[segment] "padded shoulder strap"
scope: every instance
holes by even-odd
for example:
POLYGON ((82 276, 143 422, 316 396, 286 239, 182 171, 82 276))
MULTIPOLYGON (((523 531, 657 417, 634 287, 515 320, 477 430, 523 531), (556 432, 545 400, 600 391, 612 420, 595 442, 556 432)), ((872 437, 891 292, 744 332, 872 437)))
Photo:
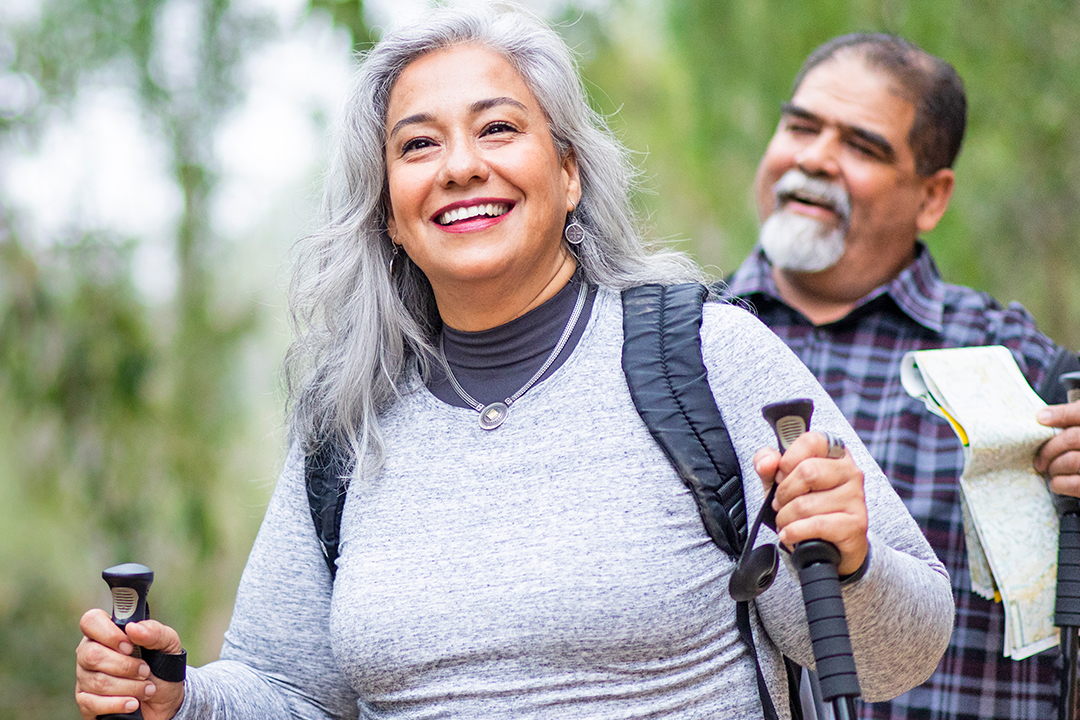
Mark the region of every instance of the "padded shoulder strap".
POLYGON ((341 519, 353 463, 352 454, 348 446, 331 439, 323 442, 316 450, 305 457, 305 482, 310 509, 316 533, 332 578, 336 577, 336 560, 338 556, 339 534, 341 519))
MULTIPOLYGON (((709 290, 698 283, 668 286, 644 285, 623 291, 624 337, 622 363, 631 395, 640 416, 695 499, 704 527, 715 544, 736 559, 746 539, 747 523, 740 465, 710 387, 701 353, 700 336, 703 303, 709 290)), ((775 720, 779 717, 763 676, 754 641, 748 602, 737 602, 736 623, 741 638, 754 661, 759 694, 765 718, 775 720)), ((803 716, 795 694, 789 694, 788 703, 793 719, 803 716)))
POLYGON ((706 530, 714 542, 731 556, 738 557, 746 534, 746 514, 740 467, 720 412, 712 395, 701 354, 700 331, 703 303, 708 293, 707 287, 697 284, 670 285, 645 285, 623 291, 624 337, 622 365, 635 406, 656 441, 668 457, 682 480, 693 493, 706 530))

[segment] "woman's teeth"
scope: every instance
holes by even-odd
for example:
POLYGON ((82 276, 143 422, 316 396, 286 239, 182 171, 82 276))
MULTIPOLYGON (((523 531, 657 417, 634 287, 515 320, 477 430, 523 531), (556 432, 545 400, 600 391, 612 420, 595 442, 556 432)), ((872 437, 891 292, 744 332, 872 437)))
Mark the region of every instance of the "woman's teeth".
POLYGON ((446 225, 482 215, 490 217, 498 217, 508 212, 509 206, 504 203, 490 203, 464 207, 459 207, 444 213, 437 218, 437 222, 442 225, 446 225))

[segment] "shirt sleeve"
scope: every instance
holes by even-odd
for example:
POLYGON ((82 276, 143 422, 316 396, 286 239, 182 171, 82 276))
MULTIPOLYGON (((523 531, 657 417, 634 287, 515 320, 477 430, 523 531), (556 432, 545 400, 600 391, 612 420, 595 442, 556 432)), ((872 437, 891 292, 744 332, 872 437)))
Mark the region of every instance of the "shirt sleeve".
POLYGON ((230 625, 225 637, 220 660, 198 668, 189 669, 184 702, 175 718, 182 720, 221 718, 240 720, 288 717, 320 720, 358 717, 357 697, 335 661, 330 642, 329 621, 332 588, 330 576, 315 536, 304 487, 302 454, 294 447, 290 452, 242 576, 230 625))
MULTIPOLYGON (((766 403, 805 397, 814 401, 811 430, 827 430, 841 436, 865 477, 865 490, 869 521, 870 562, 865 574, 842 589, 862 697, 870 702, 891 698, 919 684, 931 675, 948 644, 953 625, 954 605, 948 574, 890 484, 839 409, 804 365, 768 328, 744 311, 731 306, 706 304, 701 343, 711 386, 742 465, 748 517, 755 516, 763 501, 764 492, 751 460, 758 448, 776 446, 775 437, 760 411, 766 403)), ((784 562, 774 585, 756 600, 758 613, 768 635, 784 654, 806 667, 813 667, 813 658, 798 577, 791 563, 784 562)), ((759 542, 776 542, 776 536, 768 530, 759 542)))
POLYGON ((987 344, 1000 344, 1010 349, 1023 373, 1035 390, 1049 403, 1067 403, 1065 387, 1058 381, 1061 373, 1076 370, 1076 354, 1059 346, 1038 330, 1034 319, 1026 309, 1018 303, 1010 303, 1008 307, 996 313, 987 313, 987 318, 997 320, 991 327, 993 336, 987 344))

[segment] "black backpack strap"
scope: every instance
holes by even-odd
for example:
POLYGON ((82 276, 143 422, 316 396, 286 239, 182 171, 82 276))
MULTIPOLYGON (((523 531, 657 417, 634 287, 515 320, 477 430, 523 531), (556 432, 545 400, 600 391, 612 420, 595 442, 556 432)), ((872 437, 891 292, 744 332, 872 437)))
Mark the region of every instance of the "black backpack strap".
MULTIPOLYGON (((705 529, 715 544, 736 559, 745 541, 747 520, 739 461, 711 391, 701 353, 700 332, 703 305, 709 289, 697 283, 667 286, 645 285, 623 291, 624 337, 622 364, 632 399, 646 426, 694 497, 705 529)), ((748 602, 736 602, 736 623, 741 639, 755 663, 757 687, 766 720, 779 718, 762 672, 753 637, 748 602)), ((802 717, 797 695, 789 692, 789 705, 794 717, 802 717)), ((789 685, 793 679, 788 667, 789 685)))
POLYGON ((340 525, 353 463, 352 453, 346 443, 332 439, 321 442, 317 449, 305 456, 305 482, 310 509, 316 533, 332 579, 336 576, 336 560, 338 556, 339 535, 340 525))
POLYGON ((707 532, 715 543, 732 557, 738 557, 746 534, 747 523, 740 466, 729 436, 708 384, 700 346, 700 329, 703 303, 708 294, 707 287, 695 283, 669 286, 647 284, 623 291, 624 335, 622 364, 634 404, 653 437, 667 455, 683 482, 692 491, 707 532))

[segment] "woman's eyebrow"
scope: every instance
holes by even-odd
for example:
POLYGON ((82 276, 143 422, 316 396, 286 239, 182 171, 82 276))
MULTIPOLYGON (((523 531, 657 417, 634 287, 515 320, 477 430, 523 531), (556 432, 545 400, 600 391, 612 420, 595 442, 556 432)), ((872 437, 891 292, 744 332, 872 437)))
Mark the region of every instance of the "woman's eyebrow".
MULTIPOLYGON (((476 101, 469 106, 471 114, 477 114, 489 109, 503 105, 508 105, 524 111, 528 108, 521 102, 511 97, 502 96, 476 101)), ((434 121, 434 116, 429 113, 418 113, 401 119, 393 127, 388 135, 388 139, 392 138, 403 128, 409 125, 434 121)))
POLYGON ((405 117, 398 121, 391 130, 387 139, 392 139, 401 129, 409 125, 429 122, 433 120, 433 116, 427 113, 419 113, 405 117))
POLYGON ((509 105, 524 111, 528 108, 519 101, 513 98, 502 96, 493 98, 476 101, 470 106, 470 110, 475 114, 502 105, 509 105))

